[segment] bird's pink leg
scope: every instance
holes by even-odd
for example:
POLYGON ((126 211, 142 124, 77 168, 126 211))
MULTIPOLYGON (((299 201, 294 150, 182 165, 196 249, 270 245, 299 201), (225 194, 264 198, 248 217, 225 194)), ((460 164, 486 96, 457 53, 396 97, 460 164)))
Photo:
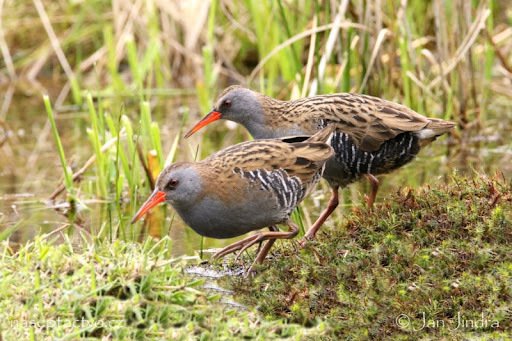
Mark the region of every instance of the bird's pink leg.
POLYGON ((365 196, 365 200, 369 209, 373 207, 379 187, 380 182, 379 181, 374 175, 370 174, 366 174, 366 176, 370 183, 371 187, 371 191, 369 196, 365 196))
MULTIPOLYGON (((257 263, 261 264, 265 258, 270 249, 274 243, 276 239, 270 239, 262 246, 262 241, 260 241, 260 244, 257 251, 257 255, 253 263, 253 266, 256 262, 257 263)), ((235 260, 236 261, 247 248, 248 247, 243 247, 240 251, 235 260)), ((270 225, 269 230, 275 232, 280 230, 275 226, 271 226, 270 225)))
POLYGON ((315 239, 316 234, 319 229, 336 208, 339 203, 339 196, 338 194, 339 186, 332 186, 332 192, 331 197, 326 208, 315 222, 309 229, 304 236, 300 243, 301 246, 306 246, 307 241, 315 239))
MULTIPOLYGON (((253 272, 253 268, 256 264, 260 264, 263 262, 274 243, 275 243, 276 239, 269 239, 263 247, 258 253, 255 259, 249 268, 247 272, 248 275, 252 273, 253 272)), ((296 231, 292 238, 298 233, 298 228, 293 222, 289 221, 288 220, 288 225, 290 228, 290 232, 296 231)), ((278 229, 274 226, 272 226, 268 228, 272 231, 278 231, 278 229)))
POLYGON ((265 243, 263 247, 258 253, 255 259, 247 271, 246 275, 250 275, 254 270, 254 265, 259 264, 263 263, 263 262, 274 243, 275 243, 276 239, 270 239, 265 243))
POLYGON ((229 245, 225 247, 213 255, 212 259, 217 259, 241 249, 246 245, 253 245, 253 244, 258 242, 257 239, 259 236, 259 234, 254 234, 239 241, 229 245))
POLYGON ((273 231, 267 232, 260 232, 244 239, 234 243, 224 248, 215 254, 212 258, 216 259, 220 258, 230 253, 232 253, 238 250, 242 252, 251 246, 261 241, 269 240, 263 247, 258 254, 255 261, 260 262, 264 260, 270 249, 275 239, 290 239, 296 236, 298 232, 298 227, 292 222, 288 220, 287 225, 290 227, 288 232, 273 231))

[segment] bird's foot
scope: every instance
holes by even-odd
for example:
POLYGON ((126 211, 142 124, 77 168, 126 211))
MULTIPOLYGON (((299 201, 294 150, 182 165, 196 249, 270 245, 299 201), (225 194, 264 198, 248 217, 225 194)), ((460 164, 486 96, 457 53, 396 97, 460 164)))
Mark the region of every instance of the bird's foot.
POLYGON ((366 176, 370 183, 371 189, 370 195, 365 195, 365 197, 364 198, 367 204, 368 209, 371 210, 375 201, 376 197, 379 187, 380 182, 379 181, 374 175, 370 174, 366 174, 366 176))
POLYGON ((256 273, 256 270, 254 268, 257 263, 255 260, 247 270, 244 275, 244 278, 254 277, 256 273))
POLYGON ((251 246, 259 242, 265 238, 259 234, 255 234, 225 247, 213 255, 212 259, 218 259, 223 257, 229 254, 240 250, 235 260, 237 260, 244 251, 251 246))
POLYGON ((347 249, 343 249, 341 250, 337 250, 336 254, 340 256, 345 259, 349 253, 349 250, 347 249))
POLYGON ((364 196, 364 200, 366 203, 368 209, 371 210, 372 210, 373 206, 374 200, 370 195, 369 197, 366 193, 364 196))
POLYGON ((307 233, 306 233, 303 238, 299 241, 299 246, 302 248, 304 248, 307 244, 315 239, 315 235, 311 235, 307 233))

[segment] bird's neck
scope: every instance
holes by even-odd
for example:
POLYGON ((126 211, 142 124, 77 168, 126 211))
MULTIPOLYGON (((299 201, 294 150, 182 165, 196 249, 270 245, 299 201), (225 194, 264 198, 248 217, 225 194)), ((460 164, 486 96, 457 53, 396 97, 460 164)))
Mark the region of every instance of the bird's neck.
POLYGON ((291 102, 278 100, 267 96, 262 95, 259 99, 262 111, 260 115, 256 115, 246 122, 241 123, 246 127, 249 132, 255 139, 276 138, 293 135, 305 134, 296 123, 293 118, 288 107, 291 102))
POLYGON ((243 124, 252 136, 256 139, 262 139, 275 138, 277 137, 274 130, 263 122, 260 122, 255 120, 251 120, 251 121, 243 124))

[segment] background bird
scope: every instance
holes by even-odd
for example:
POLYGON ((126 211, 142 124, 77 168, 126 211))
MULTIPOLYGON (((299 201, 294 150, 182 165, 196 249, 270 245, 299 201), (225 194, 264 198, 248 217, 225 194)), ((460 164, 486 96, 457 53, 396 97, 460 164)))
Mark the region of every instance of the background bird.
POLYGON ((165 201, 171 205, 186 223, 200 235, 215 238, 231 238, 268 226, 271 232, 260 232, 227 246, 214 255, 215 259, 239 250, 243 251, 256 243, 268 240, 256 257, 255 263, 261 263, 276 239, 292 239, 298 232, 298 228, 290 219, 290 214, 319 180, 325 163, 333 154, 332 148, 325 143, 334 130, 334 126, 329 126, 312 136, 299 136, 277 139, 267 139, 241 143, 222 150, 199 162, 186 162, 176 163, 166 167, 158 177, 154 191, 133 218, 132 222, 136 222, 153 207, 165 201), (276 224, 286 224, 290 229, 286 232, 278 231, 276 224))
POLYGON ((378 189, 379 182, 375 176, 392 171, 410 162, 423 146, 431 142, 441 135, 450 131, 454 126, 453 122, 435 118, 428 118, 402 105, 367 95, 343 93, 310 97, 289 101, 281 101, 240 86, 231 86, 224 90, 219 97, 212 111, 192 128, 184 137, 188 137, 213 121, 224 119, 242 124, 255 139, 274 138, 291 135, 310 135, 332 123, 337 128, 329 142, 334 150, 334 155, 326 164, 324 176, 332 188, 332 194, 327 207, 307 232, 303 241, 314 238, 318 230, 338 205, 338 190, 365 176, 370 180, 371 192, 367 200, 369 207, 373 205, 378 189))

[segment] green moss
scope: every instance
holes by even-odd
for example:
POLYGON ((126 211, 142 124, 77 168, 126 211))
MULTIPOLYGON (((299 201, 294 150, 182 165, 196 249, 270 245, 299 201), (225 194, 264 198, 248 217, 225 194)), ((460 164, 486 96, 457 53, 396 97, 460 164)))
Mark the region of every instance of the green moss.
POLYGON ((507 335, 510 328, 512 258, 510 248, 512 241, 512 185, 499 177, 491 179, 480 177, 474 179, 453 178, 449 183, 414 190, 403 189, 389 196, 384 203, 369 211, 364 208, 355 209, 336 229, 322 228, 317 241, 311 243, 301 250, 293 243, 279 243, 271 259, 260 268, 259 274, 251 282, 244 279, 227 279, 225 284, 234 288, 243 303, 256 306, 268 318, 284 318, 288 321, 313 326, 324 320, 331 337, 370 338, 383 339, 391 336, 401 338, 418 338, 430 335, 468 337, 485 333, 495 337, 507 335))

